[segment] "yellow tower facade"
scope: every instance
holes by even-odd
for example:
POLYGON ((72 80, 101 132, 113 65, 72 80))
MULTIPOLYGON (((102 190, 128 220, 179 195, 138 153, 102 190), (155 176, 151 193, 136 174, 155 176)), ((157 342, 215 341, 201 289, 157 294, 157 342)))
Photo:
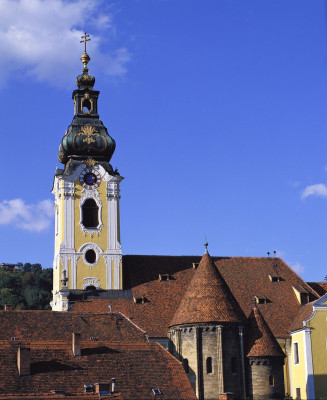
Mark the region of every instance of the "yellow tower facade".
POLYGON ((73 91, 74 109, 74 118, 61 142, 58 157, 64 168, 56 170, 53 188, 53 193, 55 197, 55 237, 53 299, 51 305, 53 310, 60 311, 65 311, 69 309, 69 296, 73 291, 96 290, 122 290, 122 253, 120 239, 119 185, 123 179, 117 171, 113 169, 109 162, 115 149, 115 142, 108 133, 107 129, 99 118, 97 105, 99 92, 93 89, 95 78, 88 73, 87 65, 90 59, 85 50, 81 58, 84 65, 83 73, 77 77, 77 83, 78 89, 73 91))

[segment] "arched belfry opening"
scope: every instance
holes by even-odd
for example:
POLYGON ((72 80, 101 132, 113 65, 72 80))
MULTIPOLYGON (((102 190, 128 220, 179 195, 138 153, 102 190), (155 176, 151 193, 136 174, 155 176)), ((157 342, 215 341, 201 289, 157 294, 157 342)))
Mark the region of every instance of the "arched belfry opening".
POLYGON ((82 224, 83 224, 85 228, 97 228, 99 224, 99 208, 97 204, 94 199, 86 199, 82 206, 82 224))

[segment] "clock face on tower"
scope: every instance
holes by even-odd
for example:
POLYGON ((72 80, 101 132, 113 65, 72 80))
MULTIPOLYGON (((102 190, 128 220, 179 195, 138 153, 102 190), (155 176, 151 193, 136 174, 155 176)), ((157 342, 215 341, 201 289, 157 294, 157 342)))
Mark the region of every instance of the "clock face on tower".
POLYGON ((97 178, 95 174, 91 172, 91 173, 89 172, 84 175, 84 183, 88 185, 92 185, 96 184, 97 180, 97 178))
POLYGON ((82 185, 87 189, 92 189, 96 188, 100 185, 101 181, 101 177, 99 172, 97 170, 93 169, 86 169, 84 170, 83 170, 79 178, 82 185))

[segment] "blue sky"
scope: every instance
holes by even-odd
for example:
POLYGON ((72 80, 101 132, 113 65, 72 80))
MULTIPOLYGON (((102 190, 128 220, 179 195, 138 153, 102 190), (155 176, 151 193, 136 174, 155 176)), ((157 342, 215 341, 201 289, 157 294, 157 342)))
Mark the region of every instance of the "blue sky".
POLYGON ((73 116, 71 93, 75 88, 75 79, 82 69, 80 37, 84 29, 93 37, 89 45, 90 71, 96 78, 95 88, 100 90, 99 113, 118 145, 111 163, 125 178, 121 186, 122 245, 124 254, 202 254, 205 234, 208 238, 210 254, 217 256, 263 256, 275 250, 307 281, 323 280, 326 274, 327 206, 327 37, 325 2, 302 0, 139 0, 101 1, 25 0, 1 0, 0 5, 0 49, 1 163, 6 179, 2 179, 0 202, 1 262, 39 262, 45 267, 52 267, 54 236, 52 183, 57 161, 58 146, 73 116))

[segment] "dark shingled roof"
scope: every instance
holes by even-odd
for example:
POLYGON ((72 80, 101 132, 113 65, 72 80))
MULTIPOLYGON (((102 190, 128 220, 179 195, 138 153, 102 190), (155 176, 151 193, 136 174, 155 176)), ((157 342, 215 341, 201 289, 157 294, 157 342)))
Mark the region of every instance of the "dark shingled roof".
POLYGON ((246 349, 246 355, 249 357, 283 357, 285 356, 273 334, 269 328, 262 315, 258 307, 254 307, 248 319, 249 324, 247 334, 245 338, 246 349))
POLYGON ((219 322, 224 323, 237 323, 246 321, 243 313, 227 285, 208 253, 204 254, 184 295, 169 326, 193 323, 219 322))

